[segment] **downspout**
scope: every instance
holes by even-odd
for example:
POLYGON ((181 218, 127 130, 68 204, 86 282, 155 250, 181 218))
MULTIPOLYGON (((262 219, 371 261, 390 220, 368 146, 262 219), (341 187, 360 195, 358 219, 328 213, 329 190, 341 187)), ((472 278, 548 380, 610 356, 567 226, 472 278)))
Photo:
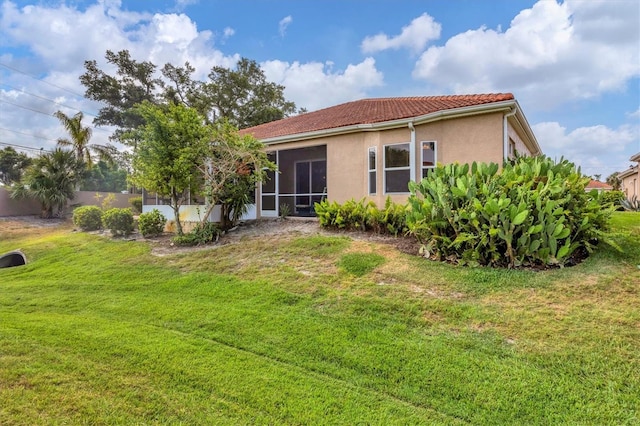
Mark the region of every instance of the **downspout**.
POLYGON ((410 128, 410 180, 418 181, 416 174, 416 147, 415 128, 413 122, 409 120, 408 125, 409 130, 410 128))
POLYGON ((516 114, 517 110, 515 106, 511 108, 511 112, 505 114, 503 120, 503 162, 508 160, 508 118, 516 114))

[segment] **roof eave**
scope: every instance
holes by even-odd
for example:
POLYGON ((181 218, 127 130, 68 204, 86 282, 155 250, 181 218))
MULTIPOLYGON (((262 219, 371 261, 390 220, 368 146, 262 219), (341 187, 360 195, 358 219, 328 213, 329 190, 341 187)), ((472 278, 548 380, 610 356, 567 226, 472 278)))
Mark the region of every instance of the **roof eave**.
POLYGON ((638 173, 638 166, 633 166, 629 168, 619 173, 618 173, 617 177, 621 179, 634 175, 638 173))
MULTIPOLYGON (((364 124, 359 124, 310 132, 293 134, 270 138, 259 139, 265 144, 268 145, 319 138, 328 136, 346 134, 357 132, 370 131, 376 131, 388 129, 404 127, 411 123, 415 125, 424 124, 435 121, 481 114, 492 112, 498 112, 508 110, 515 106, 521 111, 515 100, 503 101, 457 108, 439 111, 419 116, 412 117, 376 123, 364 124)), ((529 127, 525 130, 535 144, 538 150, 540 149, 529 127)), ((526 124, 526 120, 520 111, 520 114, 526 124)))

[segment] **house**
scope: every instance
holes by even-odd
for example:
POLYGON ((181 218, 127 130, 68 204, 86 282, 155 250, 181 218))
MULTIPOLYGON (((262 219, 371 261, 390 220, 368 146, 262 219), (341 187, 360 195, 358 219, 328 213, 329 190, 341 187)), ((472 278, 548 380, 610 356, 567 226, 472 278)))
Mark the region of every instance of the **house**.
POLYGON ((629 167, 629 169, 619 173, 618 176, 621 182, 621 189, 624 193, 627 199, 631 199, 634 195, 640 198, 640 153, 638 153, 630 157, 630 161, 637 163, 629 167))
POLYGON ((602 192, 614 190, 612 186, 600 181, 592 179, 586 186, 585 189, 586 192, 591 192, 589 191, 595 190, 598 192, 602 192))
POLYGON ((313 215, 313 204, 324 198, 342 203, 350 199, 368 198, 381 207, 389 195, 396 202, 405 202, 408 195, 408 184, 410 180, 418 181, 439 163, 453 163, 492 162, 500 164, 516 155, 539 155, 541 150, 519 104, 511 93, 365 99, 342 104, 242 130, 241 134, 250 134, 263 142, 270 157, 278 165, 279 173, 268 173, 269 179, 260 186, 256 198, 256 213, 258 217, 273 217, 278 216, 280 205, 287 204, 292 215, 313 215))

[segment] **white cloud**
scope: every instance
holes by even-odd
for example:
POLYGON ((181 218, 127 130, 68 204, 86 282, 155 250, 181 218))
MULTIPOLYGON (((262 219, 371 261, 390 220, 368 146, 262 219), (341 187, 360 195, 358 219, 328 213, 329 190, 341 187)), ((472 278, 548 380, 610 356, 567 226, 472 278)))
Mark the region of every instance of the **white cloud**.
POLYGON ((261 66, 268 80, 281 84, 285 86, 285 97, 295 102, 298 107, 305 107, 310 111, 359 98, 365 97, 367 89, 383 85, 383 74, 376 68, 374 58, 367 58, 357 65, 350 64, 344 71, 333 72, 333 63, 329 62, 325 63, 313 62, 302 64, 298 62, 289 63, 277 60, 263 62, 261 66))
POLYGON ((560 4, 549 0, 541 0, 529 9, 522 10, 511 22, 505 33, 483 27, 458 34, 450 39, 442 46, 432 46, 422 54, 413 71, 414 78, 425 80, 434 91, 460 93, 512 91, 531 108, 538 109, 550 108, 568 101, 592 98, 606 92, 623 90, 629 79, 640 75, 640 50, 638 44, 640 32, 636 19, 640 13, 640 3, 632 1, 566 1, 560 4))
POLYGON ((223 31, 223 38, 226 39, 234 35, 235 34, 235 30, 233 28, 229 27, 225 27, 223 31))
POLYGON ((640 119, 640 108, 633 112, 627 113, 627 115, 629 118, 640 119))
POLYGON ((194 4, 198 3, 198 0, 176 0, 175 7, 176 10, 183 10, 187 7, 194 4))
POLYGON ((383 50, 407 48, 416 53, 422 52, 429 41, 439 39, 442 26, 429 15, 425 13, 424 14, 412 20, 410 24, 403 27, 401 33, 394 37, 390 37, 383 33, 378 34, 374 36, 369 36, 364 39, 361 45, 361 49, 365 54, 378 52, 383 50))
MULTIPOLYGON (((128 49, 135 60, 149 60, 161 67, 167 61, 179 66, 188 60, 196 69, 196 78, 205 78, 213 65, 233 67, 240 58, 239 54, 228 55, 213 47, 213 32, 198 30, 196 24, 186 14, 154 14, 133 12, 121 9, 120 0, 102 0, 82 10, 64 3, 52 6, 48 3, 19 7, 11 1, 3 1, 0 6, 0 37, 5 45, 28 48, 30 55, 16 58, 10 52, 0 55, 1 62, 38 77, 34 78, 0 68, 2 83, 15 88, 0 92, 0 99, 11 100, 24 108, 3 104, 0 125, 4 130, 0 132, 0 139, 5 142, 51 149, 55 144, 52 140, 65 135, 57 120, 49 115, 59 109, 70 115, 82 109, 86 114, 87 125, 101 106, 82 97, 84 90, 77 77, 84 72, 84 60, 96 59, 100 68, 110 69, 103 56, 107 49, 114 51, 128 49), (60 88, 66 88, 81 96, 76 96, 60 88), (69 105, 75 109, 69 109, 58 104, 69 105), (16 132, 40 137, 29 137, 16 132)), ((104 143, 108 141, 109 132, 97 128, 91 141, 95 143, 104 143)), ((233 30, 225 28, 224 33, 229 36, 233 30)))
POLYGON ((281 37, 284 37, 287 29, 293 20, 291 15, 286 16, 286 17, 279 21, 279 33, 281 37))
POLYGON ((640 126, 635 125, 623 125, 615 129, 602 125, 582 127, 570 131, 556 122, 544 122, 531 126, 545 155, 559 160, 561 156, 582 167, 582 172, 587 175, 602 174, 604 178, 614 172, 624 170, 628 161, 629 156, 628 152, 635 146, 640 148, 640 126))

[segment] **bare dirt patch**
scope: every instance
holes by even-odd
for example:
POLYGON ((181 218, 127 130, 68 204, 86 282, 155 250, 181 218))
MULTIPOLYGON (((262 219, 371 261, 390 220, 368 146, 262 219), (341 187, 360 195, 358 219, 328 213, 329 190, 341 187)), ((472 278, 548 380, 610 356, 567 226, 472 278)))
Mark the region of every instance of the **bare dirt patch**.
POLYGON ((255 239, 255 238, 270 240, 295 238, 301 236, 323 235, 330 236, 346 236, 353 240, 381 243, 394 246, 401 251, 416 254, 418 250, 417 244, 410 238, 399 237, 363 232, 353 232, 329 230, 321 227, 316 219, 299 219, 295 218, 281 219, 271 219, 264 218, 250 221, 242 223, 232 230, 222 235, 216 243, 192 247, 182 247, 174 245, 171 241, 172 234, 165 234, 156 238, 146 239, 152 246, 152 254, 158 256, 164 256, 168 255, 213 248, 255 239))
MULTIPOLYGON (((216 243, 191 247, 176 246, 170 241, 174 234, 166 233, 158 237, 146 238, 136 232, 124 239, 130 240, 143 241, 151 245, 153 255, 164 256, 214 248, 257 238, 270 240, 295 238, 301 236, 323 235, 330 236, 345 236, 356 241, 386 244, 402 252, 416 255, 418 251, 418 245, 414 238, 392 236, 367 232, 329 230, 321 227, 315 218, 299 218, 275 219, 264 218, 241 223, 237 227, 221 236, 216 243)), ((74 229, 72 221, 68 218, 62 219, 43 219, 38 216, 15 216, 11 217, 0 217, 0 234, 9 235, 22 233, 26 229, 40 229, 44 231, 55 228, 65 228, 74 229)), ((108 229, 91 233, 111 238, 108 229)))

